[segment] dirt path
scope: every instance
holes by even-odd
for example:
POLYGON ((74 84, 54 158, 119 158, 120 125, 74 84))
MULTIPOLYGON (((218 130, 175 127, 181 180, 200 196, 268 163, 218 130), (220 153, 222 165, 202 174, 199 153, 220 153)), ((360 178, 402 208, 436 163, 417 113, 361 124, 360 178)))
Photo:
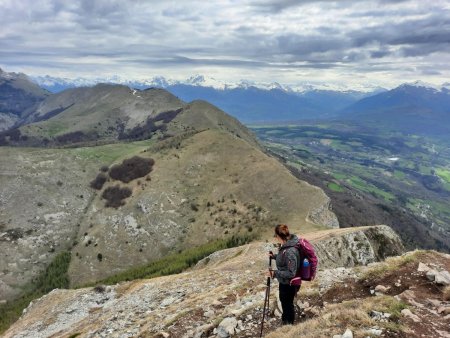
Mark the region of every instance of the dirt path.
POLYGON ((310 232, 303 235, 307 240, 311 241, 316 242, 335 237, 341 236, 341 235, 354 232, 367 229, 377 227, 375 226, 361 226, 363 227, 358 227, 344 228, 325 230, 313 232, 310 232))

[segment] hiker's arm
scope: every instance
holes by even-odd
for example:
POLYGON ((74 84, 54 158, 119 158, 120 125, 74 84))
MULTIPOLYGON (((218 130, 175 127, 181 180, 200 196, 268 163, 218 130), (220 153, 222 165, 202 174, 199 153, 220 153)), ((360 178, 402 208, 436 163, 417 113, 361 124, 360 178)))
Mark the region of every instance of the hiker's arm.
POLYGON ((286 255, 287 265, 288 269, 286 270, 276 270, 274 276, 287 279, 291 279, 295 277, 297 270, 298 264, 298 260, 297 255, 292 251, 294 250, 287 250, 286 255))

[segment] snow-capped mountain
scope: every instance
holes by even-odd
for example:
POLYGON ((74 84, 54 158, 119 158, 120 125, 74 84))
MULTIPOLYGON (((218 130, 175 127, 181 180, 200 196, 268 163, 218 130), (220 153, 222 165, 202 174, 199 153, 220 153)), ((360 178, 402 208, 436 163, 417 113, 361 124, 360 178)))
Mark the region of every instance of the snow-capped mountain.
POLYGON ((33 80, 42 87, 53 92, 58 92, 68 88, 84 86, 92 86, 99 83, 114 83, 127 85, 131 87, 137 88, 158 87, 165 88, 176 85, 186 85, 204 87, 220 90, 227 90, 239 88, 245 89, 252 88, 256 88, 264 90, 282 90, 287 92, 300 93, 308 92, 314 90, 337 91, 341 92, 352 91, 371 93, 386 89, 369 84, 356 85, 346 85, 342 83, 335 84, 306 81, 302 81, 292 84, 282 84, 278 82, 258 82, 244 79, 234 82, 227 82, 211 77, 207 77, 201 74, 197 74, 184 79, 172 79, 161 76, 157 76, 150 78, 135 79, 131 80, 117 75, 108 77, 84 78, 74 78, 54 77, 49 75, 32 77, 33 80))
MULTIPOLYGON (((157 87, 166 89, 186 102, 201 99, 210 102, 244 122, 267 121, 291 121, 307 119, 337 118, 345 113, 351 113, 346 116, 371 114, 372 103, 381 110, 380 105, 374 103, 378 97, 403 105, 416 102, 418 98, 423 97, 423 102, 430 101, 426 106, 435 106, 434 95, 450 93, 450 82, 439 86, 418 81, 403 84, 389 91, 383 88, 372 85, 365 85, 353 86, 342 84, 317 83, 312 81, 304 81, 287 85, 276 82, 257 82, 249 80, 242 80, 232 83, 222 81, 212 77, 197 74, 182 80, 171 79, 161 76, 132 80, 116 76, 86 79, 82 78, 72 79, 47 76, 33 78, 39 85, 53 92, 57 92, 68 88, 94 85, 98 83, 114 83, 123 84, 136 89, 143 89, 151 87, 157 87), (402 100, 409 97, 407 102, 402 100), (401 97, 400 103, 397 97, 401 97)), ((414 106, 423 106, 420 102, 414 106)))
POLYGON ((409 83, 405 83, 401 85, 398 87, 396 88, 405 88, 412 87, 426 89, 430 90, 430 89, 440 92, 438 91, 442 91, 445 87, 449 85, 447 82, 445 85, 445 83, 440 86, 439 86, 421 81, 419 80, 409 83))

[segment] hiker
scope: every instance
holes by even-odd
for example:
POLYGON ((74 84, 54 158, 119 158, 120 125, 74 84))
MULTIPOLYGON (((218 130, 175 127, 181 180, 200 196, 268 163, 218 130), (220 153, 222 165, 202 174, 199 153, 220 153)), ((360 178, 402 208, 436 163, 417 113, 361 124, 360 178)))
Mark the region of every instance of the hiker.
POLYGON ((269 270, 267 275, 272 278, 276 278, 279 283, 279 296, 282 307, 282 324, 285 325, 293 324, 295 316, 294 298, 301 286, 290 285, 291 281, 296 275, 300 259, 299 251, 295 246, 298 241, 298 237, 295 235, 290 233, 287 225, 283 224, 280 224, 275 227, 275 232, 274 237, 281 246, 278 253, 269 252, 269 256, 276 261, 277 270, 269 270))

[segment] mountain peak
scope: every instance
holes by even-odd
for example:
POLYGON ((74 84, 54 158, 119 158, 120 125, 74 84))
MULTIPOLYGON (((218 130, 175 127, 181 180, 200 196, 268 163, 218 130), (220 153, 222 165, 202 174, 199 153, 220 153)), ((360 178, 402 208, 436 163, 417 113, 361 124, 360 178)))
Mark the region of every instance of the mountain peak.
POLYGON ((432 89, 438 91, 442 90, 442 86, 437 86, 433 84, 427 83, 420 80, 416 80, 416 81, 409 83, 405 83, 401 85, 398 87, 396 88, 403 88, 412 87, 421 88, 432 89))

